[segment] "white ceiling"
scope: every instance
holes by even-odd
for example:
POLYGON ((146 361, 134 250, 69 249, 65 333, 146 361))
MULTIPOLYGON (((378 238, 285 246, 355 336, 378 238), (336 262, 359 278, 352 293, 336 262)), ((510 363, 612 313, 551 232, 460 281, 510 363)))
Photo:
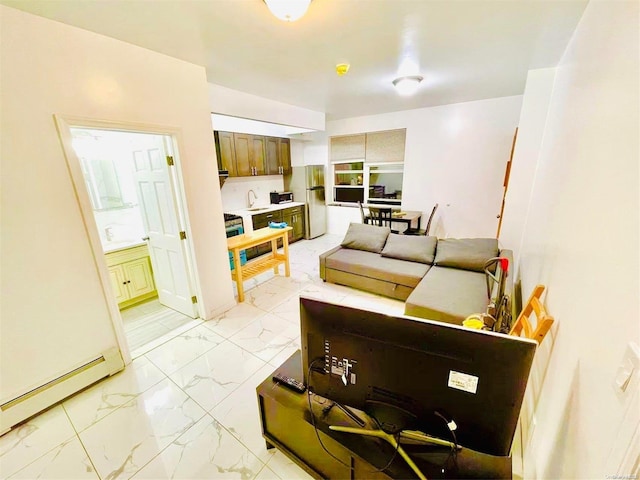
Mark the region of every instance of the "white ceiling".
POLYGON ((326 113, 327 120, 490 98, 522 94, 528 69, 556 66, 587 4, 587 0, 442 0, 314 0, 305 16, 295 24, 282 22, 271 15, 262 0, 0 0, 2 4, 96 32, 194 63, 205 66, 209 82, 290 104, 326 113), (425 78, 418 93, 412 97, 399 97, 390 82, 399 75, 403 59, 415 64, 418 70, 405 73, 419 73, 425 78), (352 64, 349 73, 342 78, 335 73, 335 65, 343 62, 352 64))

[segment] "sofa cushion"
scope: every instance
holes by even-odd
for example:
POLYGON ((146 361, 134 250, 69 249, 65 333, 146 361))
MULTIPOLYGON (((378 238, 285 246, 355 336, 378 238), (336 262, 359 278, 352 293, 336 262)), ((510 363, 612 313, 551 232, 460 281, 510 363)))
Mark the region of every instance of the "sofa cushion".
POLYGON ((413 287, 417 285, 431 267, 425 264, 383 257, 378 254, 359 250, 342 248, 330 255, 325 259, 327 269, 332 269, 372 278, 376 278, 393 283, 413 287))
POLYGON ((484 266, 487 260, 498 255, 499 251, 497 239, 485 238, 471 238, 467 239, 442 239, 438 241, 435 260, 435 265, 445 267, 451 267, 460 269, 480 272, 484 272, 484 266))
POLYGON ((391 233, 388 237, 381 254, 383 257, 387 257, 428 264, 433 264, 435 256, 435 252, 438 238, 430 236, 415 236, 395 234, 391 233))
POLYGON ((489 301, 487 295, 485 275, 483 273, 435 266, 430 269, 428 274, 423 278, 406 300, 405 309, 405 314, 408 315, 450 323, 461 324, 464 319, 471 314, 485 312, 489 301))
POLYGON ((377 253, 381 252, 390 233, 390 228, 358 223, 351 223, 345 236, 341 244, 345 248, 377 253))

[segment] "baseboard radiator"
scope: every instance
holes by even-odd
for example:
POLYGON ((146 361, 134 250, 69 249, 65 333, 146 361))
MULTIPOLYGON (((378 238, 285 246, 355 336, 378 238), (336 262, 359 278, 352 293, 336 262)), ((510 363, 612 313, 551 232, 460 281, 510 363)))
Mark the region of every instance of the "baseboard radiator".
POLYGON ((104 352, 99 356, 64 374, 15 398, 11 399, 0 404, 0 435, 4 434, 16 425, 103 378, 114 374, 124 368, 124 363, 119 349, 114 347, 104 352))

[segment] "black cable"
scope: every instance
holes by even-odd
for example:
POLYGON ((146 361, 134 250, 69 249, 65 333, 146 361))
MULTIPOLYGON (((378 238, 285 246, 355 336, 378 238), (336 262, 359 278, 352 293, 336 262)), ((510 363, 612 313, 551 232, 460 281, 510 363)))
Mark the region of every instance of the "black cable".
MULTIPOLYGON (((319 361, 325 361, 321 358, 317 358, 312 361, 308 368, 307 381, 308 399, 309 411, 316 436, 323 450, 342 465, 349 468, 351 472, 354 471, 355 467, 347 464, 330 452, 325 446, 320 438, 317 426, 315 422, 315 418, 312 407, 311 394, 316 395, 312 393, 311 378, 312 366, 319 361)), ((396 458, 400 446, 399 437, 399 433, 395 436, 396 442, 396 447, 392 456, 388 463, 382 469, 369 470, 369 473, 375 473, 382 472, 389 468, 396 458)))
POLYGON ((316 394, 312 394, 311 377, 312 368, 315 363, 319 361, 323 361, 323 359, 317 358, 310 363, 308 370, 307 378, 308 400, 309 410, 313 427, 314 427, 315 434, 322 449, 334 459, 344 466, 348 467, 352 472, 355 466, 347 464, 328 450, 323 443, 319 435, 318 429, 316 424, 312 406, 311 396, 316 394))
POLYGON ((458 447, 457 438, 454 429, 450 427, 450 421, 445 418, 440 412, 434 410, 434 414, 443 420, 445 423, 452 436, 454 445, 450 451, 447 457, 442 465, 441 464, 442 473, 444 473, 444 470, 450 459, 453 458, 454 465, 456 470, 458 469, 457 459, 457 455, 458 447))

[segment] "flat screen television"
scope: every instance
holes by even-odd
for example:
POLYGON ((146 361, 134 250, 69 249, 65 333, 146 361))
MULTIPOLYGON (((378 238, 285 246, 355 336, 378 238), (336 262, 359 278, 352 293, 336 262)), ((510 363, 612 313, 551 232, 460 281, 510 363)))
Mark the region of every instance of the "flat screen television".
POLYGON ((492 332, 469 329, 455 325, 403 316, 392 316, 307 298, 300 297, 302 358, 305 383, 318 395, 365 412, 376 419, 383 429, 391 434, 404 429, 417 430, 445 440, 453 439, 446 422, 453 420, 456 426, 455 434, 459 445, 487 454, 503 456, 509 455, 533 358, 537 345, 534 341, 492 332))

